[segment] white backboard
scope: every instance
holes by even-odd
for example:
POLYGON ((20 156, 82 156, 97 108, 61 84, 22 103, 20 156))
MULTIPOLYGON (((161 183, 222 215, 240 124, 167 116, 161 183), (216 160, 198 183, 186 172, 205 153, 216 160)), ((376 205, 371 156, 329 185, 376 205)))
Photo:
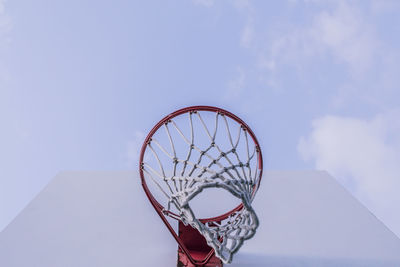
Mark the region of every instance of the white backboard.
MULTIPOLYGON (((136 172, 111 171, 107 172, 72 171, 60 173, 49 184, 0 234, 0 266, 15 267, 92 267, 155 266, 176 266, 177 254, 177 245, 148 201, 141 187, 139 176, 136 172)), ((232 266, 400 266, 400 239, 389 230, 372 214, 325 172, 313 171, 266 171, 260 189, 253 203, 260 220, 260 225, 254 238, 245 242, 240 251, 234 255, 232 266)))

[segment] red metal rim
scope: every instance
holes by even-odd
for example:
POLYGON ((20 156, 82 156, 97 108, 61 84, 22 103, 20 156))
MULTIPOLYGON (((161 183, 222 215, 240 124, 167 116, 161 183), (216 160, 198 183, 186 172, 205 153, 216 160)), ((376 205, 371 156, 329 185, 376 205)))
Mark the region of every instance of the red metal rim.
MULTIPOLYGON (((218 112, 227 116, 235 121, 244 127, 250 135, 253 141, 256 146, 259 159, 260 178, 258 186, 259 186, 262 178, 263 163, 261 149, 256 136, 247 124, 241 119, 234 114, 224 109, 210 106, 192 106, 190 107, 182 108, 166 116, 155 125, 151 130, 144 141, 140 152, 139 167, 140 176, 144 190, 146 191, 146 195, 150 195, 152 197, 149 197, 150 201, 155 203, 157 207, 162 209, 163 207, 153 196, 147 186, 146 180, 145 180, 142 168, 144 155, 146 151, 146 148, 148 143, 152 137, 161 126, 169 120, 180 115, 193 111, 203 111, 218 112)), ((239 210, 244 207, 242 203, 240 205, 224 214, 211 218, 201 219, 202 222, 214 221, 218 221, 222 220, 227 217, 234 212, 239 210)), ((171 212, 172 215, 177 215, 171 212)))
MULTIPOLYGON (((196 111, 202 111, 217 112, 225 115, 237 122, 248 132, 255 145, 259 160, 259 172, 260 178, 257 187, 259 186, 261 181, 263 168, 262 152, 258 141, 254 133, 246 123, 234 114, 221 108, 210 106, 190 106, 178 110, 166 116, 153 127, 145 139, 141 149, 139 163, 139 171, 143 188, 151 203, 178 243, 182 249, 189 257, 193 263, 204 264, 210 259, 214 252, 213 251, 201 262, 197 262, 191 257, 189 252, 176 233, 166 218, 162 211, 164 207, 154 198, 149 189, 146 182, 143 171, 143 160, 147 145, 152 137, 161 126, 168 121, 173 118, 186 113, 196 111)), ((203 223, 210 221, 220 221, 228 217, 230 214, 243 208, 243 204, 241 204, 232 210, 219 216, 199 220, 203 223)), ((170 214, 179 217, 177 214, 170 212, 170 214)))
MULTIPOLYGON (((147 186, 144 176, 142 168, 144 155, 146 150, 147 145, 149 141, 157 130, 165 123, 169 120, 180 115, 193 111, 203 111, 218 112, 225 115, 229 117, 244 127, 250 135, 252 139, 256 146, 259 159, 260 178, 259 182, 260 184, 262 176, 263 164, 262 155, 259 143, 255 135, 248 125, 242 120, 238 117, 232 113, 223 109, 211 106, 192 106, 180 109, 168 115, 158 122, 152 129, 147 136, 142 146, 140 154, 139 164, 139 168, 142 184, 142 185, 146 185, 143 189, 151 196, 150 201, 156 203, 156 206, 162 209, 163 206, 153 197, 147 186)), ((239 206, 228 212, 219 216, 213 217, 211 218, 201 219, 202 222, 213 221, 217 221, 221 220, 225 218, 234 212, 241 209, 243 206, 241 203, 239 206)), ((177 215, 171 212, 173 215, 177 215)))

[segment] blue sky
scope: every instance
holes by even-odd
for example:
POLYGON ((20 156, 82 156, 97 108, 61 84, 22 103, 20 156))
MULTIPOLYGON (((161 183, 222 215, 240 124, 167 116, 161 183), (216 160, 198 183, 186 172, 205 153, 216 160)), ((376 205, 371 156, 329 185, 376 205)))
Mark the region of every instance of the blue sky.
POLYGON ((0 0, 0 230, 61 170, 113 170, 137 168, 138 152, 145 135, 161 117, 181 107, 192 105, 213 105, 228 109, 249 123, 261 142, 267 169, 323 169, 329 172, 361 201, 396 234, 400 235, 399 195, 400 179, 400 121, 399 89, 400 75, 400 1, 320 1, 316 0, 266 1, 224 1, 204 0, 182 1, 8 1, 0 0))

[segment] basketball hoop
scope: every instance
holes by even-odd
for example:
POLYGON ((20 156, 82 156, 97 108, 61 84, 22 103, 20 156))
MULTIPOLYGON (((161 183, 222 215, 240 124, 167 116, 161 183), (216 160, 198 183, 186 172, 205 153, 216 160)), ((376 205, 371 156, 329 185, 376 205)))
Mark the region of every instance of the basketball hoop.
POLYGON ((240 248, 244 241, 250 238, 254 235, 259 223, 251 204, 260 184, 263 167, 261 150, 255 135, 245 122, 230 112, 219 108, 208 106, 194 106, 181 109, 167 116, 157 123, 147 136, 142 147, 140 157, 140 174, 143 188, 151 203, 178 243, 179 247, 179 261, 184 266, 222 266, 218 259, 225 263, 230 263, 233 255, 240 248), (219 188, 224 189, 240 200, 241 204, 227 213, 211 218, 197 218, 190 205, 191 200, 206 188, 219 188), (178 234, 174 228, 172 220, 179 220, 178 234))

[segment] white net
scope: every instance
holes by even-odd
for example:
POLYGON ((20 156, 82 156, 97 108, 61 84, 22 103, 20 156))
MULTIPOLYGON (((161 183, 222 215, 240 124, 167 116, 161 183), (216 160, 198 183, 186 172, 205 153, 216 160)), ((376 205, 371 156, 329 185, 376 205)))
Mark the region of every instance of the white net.
POLYGON ((150 180, 153 186, 152 193, 159 203, 164 206, 163 214, 180 220, 186 225, 188 224, 197 229, 205 238, 208 244, 215 250, 216 256, 226 263, 231 262, 232 256, 241 246, 244 240, 251 238, 254 234, 258 224, 257 216, 251 206, 252 201, 258 188, 261 173, 259 169, 260 157, 259 148, 249 134, 247 129, 228 116, 218 112, 200 111, 191 111, 166 121, 152 137, 147 144, 145 156, 141 167, 146 180, 150 180), (240 209, 235 209, 232 213, 217 220, 204 220, 196 217, 194 212, 190 206, 190 201, 205 188, 218 188, 225 189, 241 201, 244 206, 240 209), (183 123, 186 119, 190 123, 183 123), (235 135, 230 131, 236 131, 235 135))

